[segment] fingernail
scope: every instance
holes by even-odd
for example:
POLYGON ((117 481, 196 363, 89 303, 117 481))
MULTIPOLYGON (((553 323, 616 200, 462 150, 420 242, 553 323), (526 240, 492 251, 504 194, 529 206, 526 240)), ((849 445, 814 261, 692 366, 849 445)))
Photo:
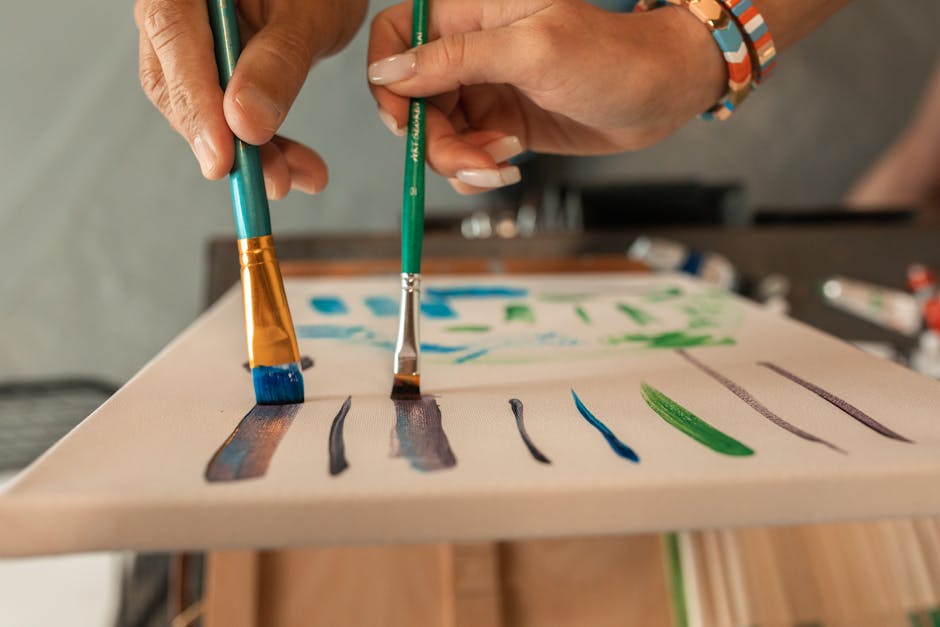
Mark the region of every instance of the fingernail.
POLYGON ((301 174, 292 174, 291 187, 292 188, 311 195, 315 195, 321 191, 317 186, 315 180, 311 177, 301 174))
POLYGON ((507 136, 486 144, 481 148, 493 158, 496 163, 500 163, 512 158, 520 154, 524 151, 522 144, 518 137, 514 136, 507 136))
POLYGON ((416 71, 416 55, 409 52, 402 54, 391 56, 371 64, 368 68, 368 78, 371 83, 381 85, 393 83, 409 78, 415 75, 416 71))
POLYGON ((521 180, 521 174, 517 166, 508 166, 497 169, 468 169, 458 170, 456 174, 457 180, 464 183, 475 187, 486 188, 496 188, 517 183, 521 180))
POLYGON ((266 131, 273 132, 277 130, 281 119, 281 110, 266 94, 254 87, 246 86, 239 91, 234 97, 235 102, 239 105, 249 118, 256 122, 266 131))
POLYGON ((217 156, 210 143, 198 134, 193 140, 192 145, 192 149, 199 163, 203 176, 208 177, 214 168, 217 160, 217 156))
POLYGON ((389 113, 383 109, 378 109, 378 115, 383 124, 396 136, 403 137, 406 135, 406 128, 399 126, 395 118, 389 113))

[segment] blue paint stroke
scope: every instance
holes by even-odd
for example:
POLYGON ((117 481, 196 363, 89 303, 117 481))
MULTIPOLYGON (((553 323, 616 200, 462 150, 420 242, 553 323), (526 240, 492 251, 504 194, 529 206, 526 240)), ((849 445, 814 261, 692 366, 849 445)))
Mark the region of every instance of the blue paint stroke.
POLYGON ((583 418, 600 432, 607 441, 611 448, 620 456, 636 463, 640 461, 636 452, 624 443, 600 420, 591 413, 582 402, 573 389, 570 390, 576 407, 583 418))
POLYGON ((298 325, 295 330, 298 336, 303 339, 350 339, 357 335, 365 332, 365 328, 360 325, 353 326, 337 325, 298 325))
POLYGON ((431 300, 420 303, 421 313, 426 317, 434 319, 455 319, 458 317, 456 312, 450 306, 447 302, 440 300, 435 300, 431 300))
POLYGON ((311 307, 320 314, 327 315, 344 315, 349 313, 348 308, 341 298, 333 296, 316 296, 310 299, 311 307))
POLYGON ((471 353, 461 356, 454 360, 454 363, 459 364, 465 363, 479 358, 484 356, 489 353, 489 349, 480 349, 471 353))
POLYGON ((436 344, 426 343, 422 343, 420 347, 422 352, 437 354, 450 354, 464 351, 469 348, 466 346, 453 346, 436 344))
POLYGON ((291 425, 302 404, 286 404, 284 405, 256 405, 243 418, 232 433, 212 457, 206 468, 205 477, 209 482, 218 482, 233 481, 261 477, 265 475, 271 460, 282 438, 291 425))
POLYGON ((385 296, 370 296, 364 298, 364 303, 371 312, 374 317, 394 317, 398 315, 398 303, 392 298, 385 296))
POLYGON ((329 456, 329 471, 331 476, 337 476, 346 470, 349 466, 345 453, 345 445, 343 431, 345 420, 351 406, 351 396, 348 396, 335 417, 331 425, 329 436, 328 450, 329 456))
POLYGON ((525 288, 502 286, 481 286, 467 285, 469 286, 445 287, 429 287, 424 290, 426 295, 431 299, 443 300, 463 298, 474 299, 497 298, 521 298, 527 296, 529 291, 525 288))

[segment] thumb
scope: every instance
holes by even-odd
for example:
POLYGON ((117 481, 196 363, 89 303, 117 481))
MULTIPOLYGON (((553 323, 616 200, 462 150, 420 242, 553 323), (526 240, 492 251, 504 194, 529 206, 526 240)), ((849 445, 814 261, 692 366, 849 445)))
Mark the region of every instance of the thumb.
POLYGON ((539 57, 533 53, 531 45, 521 40, 522 32, 508 27, 500 27, 496 29, 453 33, 424 45, 373 62, 368 69, 368 78, 372 84, 385 86, 391 91, 402 96, 425 97, 445 93, 467 85, 490 84, 517 84, 539 57))
POLYGON ((239 57, 233 76, 226 90, 223 104, 226 120, 234 133, 248 143, 259 145, 270 141, 284 121, 306 78, 313 63, 316 52, 312 34, 305 32, 301 25, 282 18, 269 23, 250 39, 239 57))

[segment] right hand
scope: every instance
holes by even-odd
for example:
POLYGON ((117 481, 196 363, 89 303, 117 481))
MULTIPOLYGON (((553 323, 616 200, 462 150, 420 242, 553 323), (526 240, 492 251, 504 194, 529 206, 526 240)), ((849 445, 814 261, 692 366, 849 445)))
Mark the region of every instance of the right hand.
POLYGON ((139 70, 141 84, 148 98, 192 148, 205 178, 218 179, 229 173, 234 161, 234 135, 249 143, 260 146, 268 197, 281 198, 292 188, 313 194, 325 188, 328 176, 325 163, 316 152, 301 143, 276 135, 315 61, 338 51, 352 38, 364 18, 367 0, 239 0, 238 7, 243 50, 225 94, 220 88, 205 0, 137 0, 134 13, 140 33, 139 70))

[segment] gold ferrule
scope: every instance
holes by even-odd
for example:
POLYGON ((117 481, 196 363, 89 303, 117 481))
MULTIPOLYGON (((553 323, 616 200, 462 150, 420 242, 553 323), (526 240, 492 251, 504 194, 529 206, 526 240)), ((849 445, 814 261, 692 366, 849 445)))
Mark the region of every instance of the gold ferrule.
POLYGON ((281 365, 299 361, 300 357, 295 334, 272 237, 268 236, 238 240, 239 257, 244 304, 249 361, 250 367, 281 365))

